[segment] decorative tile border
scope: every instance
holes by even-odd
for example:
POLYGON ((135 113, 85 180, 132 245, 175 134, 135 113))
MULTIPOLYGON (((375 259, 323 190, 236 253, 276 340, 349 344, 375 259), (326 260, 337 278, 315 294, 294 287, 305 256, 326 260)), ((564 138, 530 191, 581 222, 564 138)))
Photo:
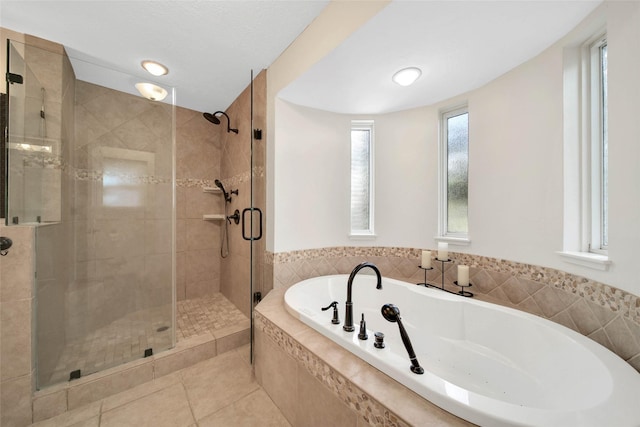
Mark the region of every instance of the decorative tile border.
POLYGON ((258 311, 255 311, 255 326, 298 363, 304 367, 307 371, 323 384, 346 405, 372 426, 381 427, 406 427, 410 426, 401 417, 391 411, 381 403, 366 393, 347 378, 338 372, 312 352, 307 349, 296 340, 282 330, 258 311))

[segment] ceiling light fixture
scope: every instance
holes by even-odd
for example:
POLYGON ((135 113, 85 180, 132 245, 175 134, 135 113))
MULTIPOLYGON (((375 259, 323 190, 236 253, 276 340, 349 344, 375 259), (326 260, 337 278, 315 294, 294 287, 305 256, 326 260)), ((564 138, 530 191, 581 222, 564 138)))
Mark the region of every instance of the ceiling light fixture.
POLYGON ((416 67, 408 67, 398 71, 393 75, 392 80, 396 83, 402 86, 408 86, 414 83, 421 75, 421 70, 416 67))
POLYGON ((168 95, 168 91, 161 87, 151 83, 136 83, 135 86, 142 96, 150 100, 155 101, 161 101, 168 95))
POLYGON ((149 60, 145 60, 141 62, 141 66, 147 71, 151 74, 155 76, 160 76, 168 74, 169 71, 167 67, 155 61, 149 60))

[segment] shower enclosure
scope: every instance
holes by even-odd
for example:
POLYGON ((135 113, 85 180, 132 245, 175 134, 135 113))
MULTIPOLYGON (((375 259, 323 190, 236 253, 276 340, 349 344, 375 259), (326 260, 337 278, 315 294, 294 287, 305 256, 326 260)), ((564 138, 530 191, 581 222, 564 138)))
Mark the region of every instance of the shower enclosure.
POLYGON ((113 74, 131 87, 138 78, 68 58, 62 47, 55 51, 8 40, 8 139, 6 143, 7 192, 3 198, 7 225, 29 225, 35 227, 36 271, 34 322, 37 389, 70 380, 174 347, 176 342, 209 333, 219 352, 247 342, 252 333, 253 306, 271 286, 265 273, 264 212, 266 202, 265 179, 266 152, 262 134, 266 121, 266 71, 261 72, 226 110, 238 133, 207 123, 200 113, 174 106, 173 99, 155 103, 123 89, 119 91, 94 84, 86 75, 86 69, 113 74), (218 245, 222 221, 204 221, 203 213, 219 213, 222 199, 202 191, 215 185, 216 178, 235 191, 231 209, 240 211, 241 223, 229 225, 229 256, 221 259, 218 245), (192 320, 203 317, 210 317, 196 326, 192 320), (204 205, 214 211, 199 212, 204 205))
MULTIPOLYGON (((8 111, 6 225, 34 225, 36 232, 35 344, 37 389, 72 379, 171 348, 175 345, 175 267, 174 146, 175 108, 172 100, 160 103, 77 79, 70 61, 63 49, 52 51, 8 40, 8 111)), ((120 75, 124 81, 133 77, 120 75)), ((111 69, 102 71, 119 74, 111 69)))

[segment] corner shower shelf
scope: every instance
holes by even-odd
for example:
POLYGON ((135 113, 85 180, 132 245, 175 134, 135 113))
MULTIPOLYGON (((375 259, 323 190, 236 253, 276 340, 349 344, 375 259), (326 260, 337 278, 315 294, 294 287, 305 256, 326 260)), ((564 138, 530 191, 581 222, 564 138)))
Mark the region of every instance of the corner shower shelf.
POLYGON ((208 193, 215 193, 222 194, 222 192, 220 188, 216 187, 202 187, 203 192, 208 193))
MULTIPOLYGON (((224 221, 226 218, 224 214, 206 214, 204 215, 203 216, 203 220, 208 221, 224 221)), ((216 187, 202 187, 203 192, 207 193, 218 194, 222 194, 222 190, 220 188, 216 187)))
POLYGON ((225 215, 223 214, 206 214, 204 215, 203 216, 203 220, 208 221, 214 221, 223 220, 225 219, 225 215))

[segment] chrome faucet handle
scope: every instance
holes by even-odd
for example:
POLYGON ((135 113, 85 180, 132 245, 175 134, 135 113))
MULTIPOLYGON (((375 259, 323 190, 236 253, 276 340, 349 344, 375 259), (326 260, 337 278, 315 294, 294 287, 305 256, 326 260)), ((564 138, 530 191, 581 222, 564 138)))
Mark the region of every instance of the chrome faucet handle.
POLYGON ((338 308, 337 310, 338 301, 333 301, 331 304, 326 307, 320 309, 323 311, 325 311, 333 307, 333 317, 331 321, 332 324, 339 324, 340 322, 338 314, 338 308))

